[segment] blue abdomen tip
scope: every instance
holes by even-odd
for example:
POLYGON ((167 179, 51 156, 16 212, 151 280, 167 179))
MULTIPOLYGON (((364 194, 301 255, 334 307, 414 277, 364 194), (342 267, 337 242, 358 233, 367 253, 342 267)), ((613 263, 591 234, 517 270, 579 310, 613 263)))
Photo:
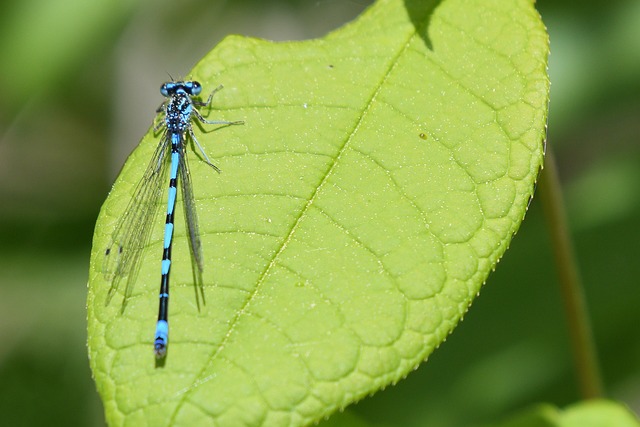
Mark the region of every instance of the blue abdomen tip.
POLYGON ((165 357, 168 339, 168 323, 162 319, 157 322, 155 337, 154 346, 154 352, 157 359, 161 359, 165 357))

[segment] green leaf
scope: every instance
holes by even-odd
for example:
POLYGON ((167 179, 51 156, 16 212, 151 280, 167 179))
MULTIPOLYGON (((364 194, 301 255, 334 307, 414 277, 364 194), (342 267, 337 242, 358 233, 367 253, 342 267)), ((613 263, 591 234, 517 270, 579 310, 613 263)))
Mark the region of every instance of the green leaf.
POLYGON ((591 401, 581 402, 565 409, 561 416, 561 427, 640 427, 640 420, 626 407, 619 403, 605 400, 595 400, 591 401))
POLYGON ((157 307, 163 218, 159 215, 133 291, 122 313, 122 290, 107 304, 109 285, 101 273, 104 252, 114 227, 158 142, 149 133, 128 160, 100 214, 95 230, 88 298, 89 346, 92 368, 110 425, 253 425, 306 425, 407 376, 442 342, 460 320, 510 242, 524 216, 542 160, 549 86, 546 71, 548 44, 546 32, 530 0, 417 1, 381 0, 354 22, 320 40, 280 43, 230 36, 205 57, 189 75, 209 90, 222 83, 226 88, 214 97, 210 120, 245 120, 247 124, 196 134, 210 157, 223 171, 219 176, 190 152, 190 162, 205 257, 204 290, 206 302, 198 307, 183 222, 178 221, 173 252, 169 351, 164 365, 155 366, 152 345, 157 307))
POLYGON ((593 400, 579 403, 568 407, 562 411, 551 405, 546 404, 526 409, 515 415, 505 422, 491 425, 497 427, 640 427, 640 422, 627 408, 616 402, 601 400, 593 400))

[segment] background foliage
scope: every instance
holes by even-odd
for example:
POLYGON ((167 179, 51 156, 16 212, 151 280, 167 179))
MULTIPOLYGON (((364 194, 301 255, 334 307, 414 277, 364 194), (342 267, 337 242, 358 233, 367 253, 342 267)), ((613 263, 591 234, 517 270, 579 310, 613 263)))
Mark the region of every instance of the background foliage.
MULTIPOLYGON (((7 425, 103 425, 103 411, 90 376, 86 354, 85 294, 90 241, 96 215, 122 162, 147 129, 160 99, 158 88, 169 74, 180 76, 227 34, 236 33, 278 40, 302 39, 320 36, 357 15, 367 4, 359 1, 185 2, 126 2, 58 0, 27 0, 0 5, 0 87, 4 88, 0 106, 0 316, 0 413, 7 425)), ((637 332, 640 264, 636 260, 640 229, 640 70, 640 5, 637 1, 583 2, 578 10, 567 1, 539 0, 538 7, 551 35, 550 71, 552 86, 548 141, 556 151, 565 188, 571 225, 581 265, 608 393, 640 413, 640 337, 637 332)), ((504 414, 540 400, 563 406, 578 399, 554 271, 538 199, 534 199, 527 217, 513 243, 464 320, 429 362, 396 386, 359 403, 352 410, 362 418, 390 425, 419 425, 450 426, 498 419, 504 414)))

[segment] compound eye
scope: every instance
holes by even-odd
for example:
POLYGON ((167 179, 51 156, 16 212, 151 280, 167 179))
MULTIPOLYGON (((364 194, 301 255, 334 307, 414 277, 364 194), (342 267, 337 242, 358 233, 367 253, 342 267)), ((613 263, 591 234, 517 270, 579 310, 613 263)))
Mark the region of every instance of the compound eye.
POLYGON ((202 89, 202 87, 200 83, 196 81, 193 81, 192 84, 192 89, 191 91, 193 95, 197 95, 201 93, 202 89))
POLYGON ((169 83, 165 83, 161 85, 160 91, 163 96, 168 97, 169 95, 169 83))

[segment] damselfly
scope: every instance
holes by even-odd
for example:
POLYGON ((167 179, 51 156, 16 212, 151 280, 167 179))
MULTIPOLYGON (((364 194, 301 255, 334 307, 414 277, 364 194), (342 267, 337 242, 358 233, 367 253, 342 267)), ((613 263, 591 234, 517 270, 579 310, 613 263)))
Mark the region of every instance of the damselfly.
POLYGON ((215 89, 204 103, 195 99, 203 89, 198 81, 172 81, 163 84, 159 92, 168 99, 159 107, 153 133, 163 132, 162 137, 123 215, 119 220, 111 237, 111 242, 105 251, 104 272, 111 285, 107 301, 113 296, 121 279, 127 277, 123 309, 130 294, 140 267, 140 257, 149 240, 163 191, 162 183, 166 181, 168 172, 169 185, 162 257, 158 316, 154 341, 155 358, 162 359, 166 356, 168 341, 168 316, 169 282, 174 225, 174 214, 177 196, 177 186, 180 181, 186 225, 195 281, 200 281, 204 265, 196 211, 186 153, 187 135, 198 149, 204 162, 218 172, 221 172, 210 160, 194 135, 191 122, 193 118, 210 125, 230 125, 243 124, 243 121, 207 121, 198 110, 196 106, 209 106, 213 96, 222 86, 215 89))

